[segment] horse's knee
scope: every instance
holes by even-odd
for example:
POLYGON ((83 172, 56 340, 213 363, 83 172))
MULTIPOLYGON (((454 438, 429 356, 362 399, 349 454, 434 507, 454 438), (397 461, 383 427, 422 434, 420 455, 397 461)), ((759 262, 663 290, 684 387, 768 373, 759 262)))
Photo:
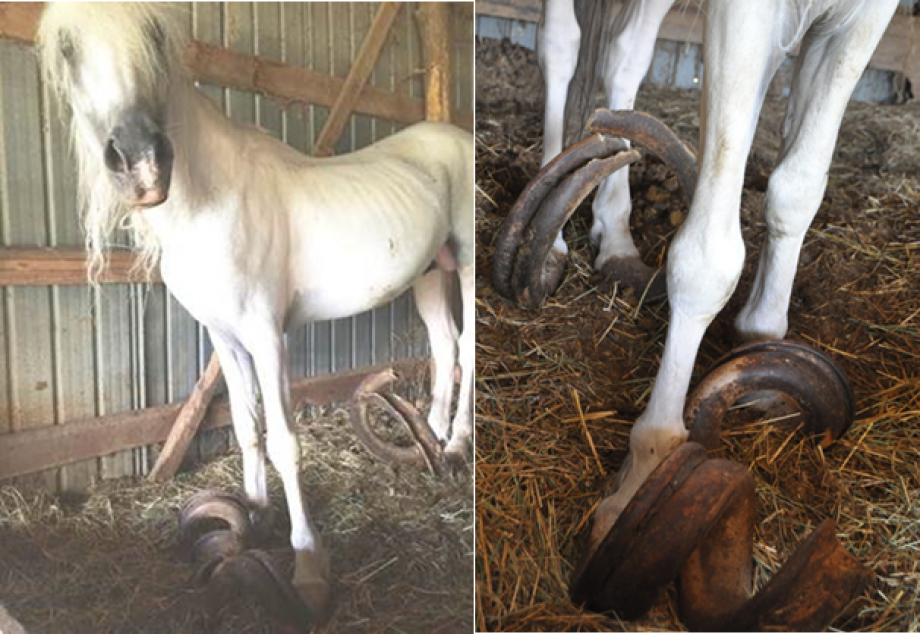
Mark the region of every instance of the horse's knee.
POLYGON ((668 293, 672 311, 680 311, 683 315, 696 319, 710 320, 724 307, 734 290, 740 277, 744 261, 745 251, 736 215, 727 228, 714 228, 704 221, 698 221, 692 224, 692 217, 679 231, 668 253, 667 270, 668 293))

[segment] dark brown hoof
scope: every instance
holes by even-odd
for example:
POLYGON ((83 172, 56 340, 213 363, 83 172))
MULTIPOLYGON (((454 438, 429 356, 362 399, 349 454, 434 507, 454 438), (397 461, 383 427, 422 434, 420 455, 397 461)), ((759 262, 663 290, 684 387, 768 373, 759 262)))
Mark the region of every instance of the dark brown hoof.
POLYGON ((249 518, 249 510, 245 501, 236 495, 214 490, 203 490, 193 495, 184 505, 180 512, 179 521, 179 532, 180 544, 192 558, 196 558, 194 547, 203 535, 217 531, 223 531, 238 536, 241 543, 245 543, 250 535, 252 527, 249 518))
MULTIPOLYGON (((694 151, 680 140, 663 124, 647 114, 631 111, 614 112, 598 109, 589 121, 588 130, 593 134, 561 153, 535 176, 522 193, 507 217, 497 240, 493 260, 493 283, 498 293, 515 300, 524 308, 537 308, 559 285, 563 275, 556 262, 550 262, 551 248, 564 224, 583 200, 604 178, 640 158, 638 150, 626 150, 621 139, 628 139, 651 150, 676 172, 677 179, 688 198, 692 197, 696 181, 696 159, 694 151)), ((637 270, 612 271, 613 280, 628 284, 638 296, 648 288, 647 299, 662 299, 666 294, 664 279, 647 275, 636 267, 630 267, 637 270)))
POLYGON ((835 538, 833 521, 827 519, 818 526, 761 592, 752 597, 753 547, 756 496, 752 475, 742 466, 726 460, 709 460, 702 445, 690 442, 675 449, 649 477, 594 551, 586 554, 573 575, 569 592, 573 601, 599 611, 615 610, 621 618, 634 619, 646 613, 663 588, 677 579, 681 618, 691 629, 709 631, 789 630, 794 631, 819 631, 825 629, 840 612, 863 591, 873 574, 852 557, 835 538))
POLYGON ((614 284, 618 284, 620 288, 629 287, 637 300, 644 298, 644 301, 660 301, 667 298, 667 290, 666 275, 664 269, 659 269, 647 266, 637 257, 610 257, 601 267, 599 272, 601 278, 600 287, 605 290, 611 289, 614 284))
POLYGON ((358 387, 349 417, 357 436, 371 453, 381 459, 388 462, 409 464, 418 468, 427 468, 433 472, 440 473, 444 458, 443 452, 440 442, 418 410, 397 394, 380 392, 397 378, 395 373, 390 369, 368 376, 358 387), (377 434, 369 423, 368 412, 372 406, 381 410, 405 426, 413 439, 414 445, 399 445, 377 434))
POLYGON ((845 433, 855 419, 855 398, 849 381, 844 372, 835 361, 822 352, 803 343, 785 340, 752 343, 735 349, 718 361, 687 399, 683 416, 690 431, 690 439, 712 449, 718 447, 721 421, 728 409, 742 397, 753 392, 775 391, 789 396, 802 409, 805 432, 819 438, 822 446, 827 446, 845 433))

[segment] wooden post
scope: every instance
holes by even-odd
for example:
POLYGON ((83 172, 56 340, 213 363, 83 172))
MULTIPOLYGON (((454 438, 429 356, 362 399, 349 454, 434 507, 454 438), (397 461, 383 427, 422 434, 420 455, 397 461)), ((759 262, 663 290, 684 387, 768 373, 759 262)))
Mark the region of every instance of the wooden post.
POLYGON ((439 2, 437 3, 422 3, 416 15, 422 33, 426 75, 425 107, 426 121, 452 122, 452 94, 450 82, 451 72, 451 56, 452 40, 449 19, 449 4, 439 2))
POLYGON ((385 2, 380 5, 366 37, 350 69, 344 84, 336 99, 329 116, 315 144, 314 154, 318 156, 328 156, 332 154, 333 147, 340 137, 347 121, 354 111, 362 90, 385 44, 394 21, 402 6, 402 2, 385 2))
POLYGON ((212 353, 210 360, 204 373, 197 382, 189 398, 183 406, 175 420, 161 452, 149 476, 149 480, 162 481, 171 478, 176 474, 189 445, 196 434, 210 404, 221 375, 221 368, 216 354, 212 353))

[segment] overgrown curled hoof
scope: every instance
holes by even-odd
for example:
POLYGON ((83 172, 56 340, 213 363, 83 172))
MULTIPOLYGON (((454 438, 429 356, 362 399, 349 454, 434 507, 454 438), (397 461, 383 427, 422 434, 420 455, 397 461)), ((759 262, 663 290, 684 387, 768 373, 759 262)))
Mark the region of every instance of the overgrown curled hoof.
POLYGON ((646 301, 659 301, 667 298, 667 288, 665 270, 646 266, 638 257, 610 257, 601 267, 599 272, 601 279, 599 286, 605 290, 609 290, 615 284, 619 284, 620 288, 626 287, 630 288, 637 299, 644 297, 646 301))

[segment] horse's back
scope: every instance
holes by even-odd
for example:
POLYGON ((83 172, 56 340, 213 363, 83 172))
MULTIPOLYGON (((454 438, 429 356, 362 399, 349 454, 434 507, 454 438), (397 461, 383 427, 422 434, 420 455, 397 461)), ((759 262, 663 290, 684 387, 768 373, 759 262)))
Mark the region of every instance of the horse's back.
POLYGON ((414 125, 375 144, 377 148, 411 163, 427 173, 440 182, 446 182, 450 190, 451 240, 459 263, 463 265, 472 263, 474 258, 474 198, 475 164, 473 134, 450 124, 423 122, 414 125))

